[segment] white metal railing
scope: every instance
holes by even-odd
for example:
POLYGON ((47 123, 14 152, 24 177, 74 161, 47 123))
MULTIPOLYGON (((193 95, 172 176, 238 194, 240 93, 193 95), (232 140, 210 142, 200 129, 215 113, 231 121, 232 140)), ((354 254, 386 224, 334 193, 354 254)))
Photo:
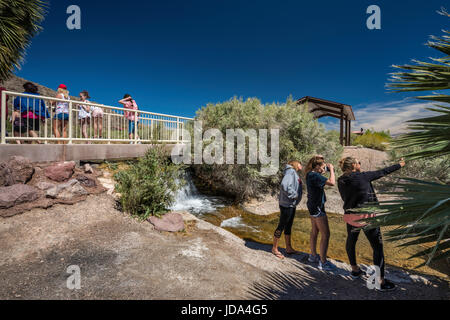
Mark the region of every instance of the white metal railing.
POLYGON ((143 111, 139 110, 134 110, 72 100, 67 100, 8 91, 3 91, 1 97, 1 133, 0 144, 29 142, 46 143, 62 143, 66 144, 83 143, 129 143, 133 144, 142 143, 184 143, 183 130, 188 122, 194 119, 143 111), (81 120, 80 111, 81 106, 100 108, 104 115, 100 118, 94 118, 91 111, 88 120, 81 120), (68 103, 67 120, 57 120, 55 109, 58 102, 68 103), (134 120, 135 134, 130 138, 129 129, 134 123, 125 117, 125 112, 134 113, 134 120), (35 117, 40 115, 39 119, 22 118, 23 113, 35 117), (44 105, 47 112, 43 116, 44 105), (8 105, 8 115, 6 110, 8 105))

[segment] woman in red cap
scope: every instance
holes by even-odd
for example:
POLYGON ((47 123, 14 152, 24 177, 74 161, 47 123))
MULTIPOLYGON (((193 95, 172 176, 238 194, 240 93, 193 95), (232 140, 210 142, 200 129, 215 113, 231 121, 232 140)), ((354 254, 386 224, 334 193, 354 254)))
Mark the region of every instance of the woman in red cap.
MULTIPOLYGON (((54 120, 54 134, 56 138, 61 138, 61 132, 62 130, 63 138, 67 138, 67 126, 69 119, 69 103, 60 101, 56 103, 55 115, 54 120), (63 129, 60 130, 61 126, 63 129)), ((67 85, 61 84, 57 90, 56 98, 64 100, 68 100, 70 99, 69 95, 69 91, 67 89, 67 85)), ((62 144, 59 141, 58 144, 62 144)))

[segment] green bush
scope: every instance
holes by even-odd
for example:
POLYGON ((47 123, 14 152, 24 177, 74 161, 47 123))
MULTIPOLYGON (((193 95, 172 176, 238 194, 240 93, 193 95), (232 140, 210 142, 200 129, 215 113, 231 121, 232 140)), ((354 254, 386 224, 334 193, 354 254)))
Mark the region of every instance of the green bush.
POLYGON ((384 151, 386 150, 391 140, 391 137, 389 131, 385 132, 386 131, 376 131, 368 130, 362 135, 354 138, 352 144, 355 145, 361 145, 367 148, 369 148, 384 151))
MULTIPOLYGON (((408 177, 428 181, 442 183, 450 185, 450 158, 449 154, 444 156, 429 158, 424 158, 407 161, 406 165, 399 173, 395 174, 402 177, 408 177)), ((390 152, 390 158, 394 161, 398 161, 398 159, 405 156, 405 155, 415 153, 421 150, 421 148, 417 146, 413 147, 399 149, 395 149, 390 152)))
MULTIPOLYGON (((192 166, 196 176, 216 191, 235 197, 239 202, 248 198, 260 197, 265 194, 275 192, 279 189, 280 178, 286 163, 290 160, 296 159, 306 166, 306 162, 315 154, 322 154, 329 162, 336 164, 341 156, 343 149, 339 142, 339 138, 336 132, 325 130, 324 126, 317 121, 304 105, 299 105, 289 97, 285 104, 275 103, 264 105, 257 98, 250 98, 245 101, 236 97, 225 102, 216 104, 209 104, 197 112, 196 119, 203 121, 203 131, 214 128, 221 131, 225 139, 227 129, 241 129, 245 130, 252 129, 280 129, 280 158, 278 174, 271 176, 264 176, 260 174, 261 164, 251 165, 246 160, 246 165, 231 164, 213 165, 204 164, 192 166)), ((248 159, 248 141, 246 147, 246 155, 248 159)))
POLYGON ((148 150, 144 157, 139 159, 135 164, 130 166, 127 170, 121 171, 115 174, 114 177, 117 182, 116 187, 116 191, 122 195, 120 200, 123 210, 141 218, 146 220, 150 215, 159 216, 167 212, 167 209, 172 205, 174 198, 174 194, 180 186, 180 181, 183 181, 181 174, 183 171, 181 166, 173 164, 163 146, 157 146, 148 150))

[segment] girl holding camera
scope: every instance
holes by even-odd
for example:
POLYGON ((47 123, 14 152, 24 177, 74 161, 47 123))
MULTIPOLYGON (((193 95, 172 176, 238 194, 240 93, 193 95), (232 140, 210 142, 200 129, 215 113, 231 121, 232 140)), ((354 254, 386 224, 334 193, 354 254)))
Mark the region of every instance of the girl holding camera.
POLYGON ((325 185, 331 186, 335 186, 335 176, 333 164, 326 164, 322 156, 314 156, 309 162, 306 168, 306 181, 308 196, 307 206, 310 214, 311 223, 312 227, 310 237, 311 254, 307 260, 312 263, 319 262, 319 270, 332 271, 336 269, 336 266, 327 260, 327 253, 330 235, 328 220, 325 209, 326 196, 324 189, 325 185), (320 256, 318 256, 316 250, 318 234, 321 233, 320 252, 320 256), (330 172, 330 179, 327 178, 322 174, 328 171, 330 172))

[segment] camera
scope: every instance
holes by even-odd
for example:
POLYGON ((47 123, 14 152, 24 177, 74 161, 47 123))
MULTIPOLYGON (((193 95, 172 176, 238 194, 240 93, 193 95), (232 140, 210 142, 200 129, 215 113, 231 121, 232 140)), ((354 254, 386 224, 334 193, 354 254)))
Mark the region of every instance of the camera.
POLYGON ((328 164, 326 164, 324 170, 325 173, 330 172, 330 170, 328 166, 328 164))

